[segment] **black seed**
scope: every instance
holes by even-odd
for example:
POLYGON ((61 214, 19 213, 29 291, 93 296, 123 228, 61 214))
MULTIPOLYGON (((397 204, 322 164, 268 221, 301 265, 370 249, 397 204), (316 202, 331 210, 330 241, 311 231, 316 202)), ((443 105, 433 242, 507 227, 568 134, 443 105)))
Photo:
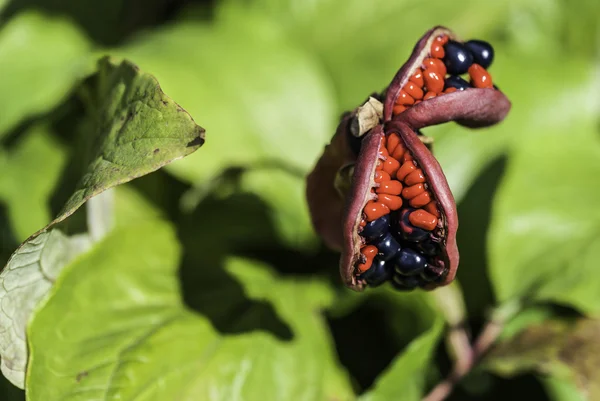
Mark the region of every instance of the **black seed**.
POLYGON ((472 55, 475 63, 480 65, 486 69, 492 64, 494 57, 494 51, 492 46, 487 42, 479 40, 471 40, 467 42, 466 41, 465 46, 472 55))
POLYGON ((452 75, 460 75, 466 73, 468 69, 473 63, 473 55, 468 51, 464 45, 455 41, 449 40, 445 46, 445 56, 443 60, 447 68, 447 72, 452 75))
POLYGON ((396 272, 403 275, 409 276, 418 275, 427 267, 427 263, 424 255, 421 254, 416 251, 409 248, 403 248, 398 254, 394 260, 396 272))
POLYGON ((402 212, 398 222, 398 233, 400 237, 406 240, 415 242, 424 240, 429 237, 430 232, 412 225, 409 220, 409 214, 416 209, 410 208, 405 208, 402 212))
POLYGON ((421 281, 419 276, 408 277, 404 277, 395 275, 391 281, 391 282, 395 289, 402 291, 409 291, 421 285, 421 281))
POLYGON ((446 89, 450 87, 456 88, 458 90, 463 90, 471 87, 471 86, 467 81, 462 78, 458 76, 452 75, 445 80, 445 85, 444 89, 446 89))
POLYGON ((440 249, 439 244, 435 242, 430 239, 426 239, 426 240, 416 243, 415 248, 421 253, 427 256, 433 256, 437 255, 440 249))
POLYGON ((378 258, 375 258, 370 269, 363 273, 360 277, 366 280, 369 285, 375 287, 380 285, 391 278, 392 274, 392 269, 387 266, 385 261, 378 258))
POLYGON ((383 260, 386 261, 390 260, 393 257, 399 252, 401 248, 400 245, 392 235, 389 231, 388 233, 373 243, 378 249, 378 257, 383 260))
POLYGON ((370 241, 378 238, 389 232, 390 222, 389 215, 386 215, 367 223, 363 228, 359 235, 363 236, 367 241, 370 241))

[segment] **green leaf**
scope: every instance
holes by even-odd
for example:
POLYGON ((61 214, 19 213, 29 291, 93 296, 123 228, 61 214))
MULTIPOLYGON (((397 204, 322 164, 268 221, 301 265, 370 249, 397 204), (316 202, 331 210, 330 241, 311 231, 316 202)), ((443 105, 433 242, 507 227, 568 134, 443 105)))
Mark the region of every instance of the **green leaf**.
POLYGON ((217 18, 210 27, 185 22, 163 29, 159 29, 116 52, 134 60, 142 67, 154 72, 167 92, 174 96, 196 119, 202 119, 204 125, 215 134, 210 139, 211 152, 200 157, 194 155, 169 167, 171 173, 187 182, 202 183, 230 167, 253 167, 258 164, 278 163, 304 174, 310 169, 333 132, 337 117, 329 84, 320 66, 309 53, 289 40, 275 23, 255 15, 217 18))
MULTIPOLYGON (((161 91, 159 85, 152 76, 140 72, 137 67, 128 62, 123 62, 117 67, 104 58, 99 64, 99 73, 87 81, 82 90, 86 97, 89 109, 89 126, 94 128, 88 133, 95 147, 91 152, 90 162, 75 192, 67 202, 62 211, 53 221, 33 235, 17 249, 0 275, 3 286, 0 292, 0 303, 5 306, 2 310, 3 315, 0 321, 0 354, 2 358, 2 370, 12 382, 19 386, 23 385, 23 371, 27 358, 27 349, 25 345, 25 328, 35 308, 48 292, 61 269, 77 254, 87 249, 75 237, 67 238, 53 227, 71 215, 88 199, 110 188, 151 172, 171 161, 182 157, 196 150, 203 142, 203 129, 195 124, 189 115, 161 91)), ((21 175, 27 178, 26 172, 21 175)))
MULTIPOLYGON (((351 399, 346 377, 337 368, 324 319, 317 311, 333 302, 333 294, 326 285, 316 280, 280 279, 264 266, 241 259, 229 260, 227 269, 243 286, 248 298, 271 301, 277 314, 289 324, 294 337, 286 342, 267 332, 257 331, 227 335, 217 332, 205 317, 187 308, 180 299, 177 266, 180 251, 173 229, 162 221, 149 221, 144 224, 118 229, 112 232, 90 252, 71 264, 60 277, 47 303, 35 316, 29 330, 31 360, 27 384, 29 400, 80 400, 96 398, 130 400, 139 397, 146 400, 249 399, 278 400, 282 399, 309 400, 351 399)), ((227 303, 228 293, 215 293, 213 303, 227 303)), ((256 318, 249 309, 237 323, 256 318)))
POLYGON ((62 268, 78 255, 88 249, 90 245, 89 239, 85 235, 68 238, 60 230, 56 229, 51 231, 43 233, 24 244, 11 258, 0 275, 0 297, 2 304, 0 311, 0 340, 1 370, 5 377, 18 387, 23 388, 25 372, 27 361, 27 347, 25 335, 26 328, 31 315, 38 303, 51 288, 62 268))
POLYGON ((531 300, 549 300, 572 305, 586 313, 597 313, 600 309, 600 295, 593 280, 588 280, 595 272, 595 259, 598 247, 597 236, 600 229, 600 213, 595 206, 600 200, 600 191, 597 185, 597 178, 600 173, 600 148, 597 138, 597 121, 599 106, 596 94, 600 83, 591 67, 576 60, 567 66, 574 74, 558 79, 560 69, 550 69, 556 80, 552 83, 548 80, 541 81, 558 89, 558 96, 535 103, 525 110, 537 124, 528 131, 524 131, 511 147, 507 171, 494 202, 494 208, 488 243, 490 258, 490 272, 497 296, 501 302, 517 297, 526 297, 531 300), (560 92, 563 86, 570 90, 560 92))
POLYGON ((70 215, 88 199, 111 187, 121 184, 154 171, 170 162, 191 154, 204 143, 204 130, 196 124, 189 114, 162 92, 155 78, 148 74, 141 73, 136 66, 126 61, 117 66, 105 58, 99 62, 99 72, 82 89, 88 103, 91 118, 95 125, 96 147, 87 170, 83 176, 77 189, 53 223, 61 221, 70 215))
POLYGON ((81 78, 92 69, 90 54, 90 46, 84 35, 75 27, 65 19, 46 16, 31 11, 17 15, 0 28, 0 66, 4 79, 0 79, 0 93, 4 94, 0 99, 0 139, 26 118, 49 111, 62 101, 81 78))
POLYGON ((484 360, 485 367, 505 376, 512 376, 521 372, 535 370, 542 374, 552 376, 552 381, 547 383, 550 389, 555 395, 556 399, 584 399, 594 400, 600 398, 600 352, 597 339, 600 328, 600 321, 589 319, 580 319, 576 321, 549 321, 529 327, 518 335, 498 344, 484 360), (567 398, 565 392, 576 388, 580 393, 579 398, 572 394, 567 398))
POLYGON ((579 391, 575 385, 567 380, 553 377, 541 377, 540 380, 544 385, 551 400, 558 401, 587 401, 589 398, 579 391))
POLYGON ((392 363, 391 367, 379 377, 373 390, 360 397, 360 401, 371 401, 399 399, 406 400, 421 400, 424 394, 425 378, 434 352, 443 331, 444 324, 442 318, 437 318, 431 328, 426 332, 412 341, 410 345, 392 363))
POLYGON ((308 208, 305 199, 305 182, 304 177, 299 177, 280 169, 254 169, 243 175, 241 185, 241 191, 258 194, 270 208, 271 218, 277 231, 278 237, 285 244, 295 248, 315 248, 318 244, 310 219, 308 208))
POLYGON ((335 85, 339 101, 338 112, 354 108, 372 92, 379 91, 389 84, 394 74, 406 60, 418 38, 433 26, 440 24, 455 28, 461 36, 470 37, 503 25, 512 2, 480 2, 473 0, 462 1, 460 7, 443 0, 432 0, 424 9, 420 4, 406 0, 393 1, 379 0, 370 1, 354 0, 330 0, 315 2, 264 0, 249 2, 233 0, 225 12, 234 15, 248 15, 251 11, 257 14, 267 14, 285 28, 292 37, 314 51, 330 73, 330 78, 335 85))
POLYGON ((58 181, 66 160, 66 153, 64 148, 54 139, 46 126, 35 126, 28 131, 10 151, 0 157, 0 200, 7 204, 12 229, 20 241, 24 240, 32 233, 48 223, 51 219, 51 212, 49 206, 49 198, 58 181))

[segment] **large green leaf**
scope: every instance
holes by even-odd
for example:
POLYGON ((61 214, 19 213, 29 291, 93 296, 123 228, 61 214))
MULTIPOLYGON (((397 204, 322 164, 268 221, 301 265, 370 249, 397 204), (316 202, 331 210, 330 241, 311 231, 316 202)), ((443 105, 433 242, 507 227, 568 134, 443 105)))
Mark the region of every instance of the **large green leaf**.
MULTIPOLYGON (((117 66, 104 59, 99 64, 99 72, 87 81, 82 90, 88 105, 89 117, 87 134, 91 144, 89 163, 76 190, 57 217, 45 227, 34 234, 17 249, 0 275, 2 286, 0 301, 4 306, 1 311, 0 328, 0 352, 3 372, 16 385, 23 386, 27 350, 25 344, 25 330, 32 312, 51 287, 62 268, 78 254, 87 249, 76 237, 67 238, 54 226, 75 212, 84 202, 110 188, 151 172, 171 161, 182 157, 196 150, 203 142, 203 131, 184 110, 164 94, 153 77, 139 71, 137 67, 128 62, 124 62, 117 66)), ((94 227, 88 227, 94 240, 94 227)))
POLYGON ((246 167, 265 162, 274 162, 298 170, 302 174, 310 168, 333 132, 336 117, 330 88, 321 68, 310 54, 289 40, 279 26, 264 18, 254 15, 219 17, 211 26, 181 22, 174 26, 158 30, 130 44, 119 52, 155 74, 165 89, 169 93, 210 131, 214 133, 208 145, 211 151, 203 157, 193 156, 169 167, 169 171, 188 182, 201 183, 229 167, 246 167))
POLYGON ((484 362, 486 367, 493 370, 502 375, 510 376, 525 371, 536 370, 544 375, 552 376, 553 380, 547 380, 546 384, 556 400, 578 400, 582 399, 595 400, 600 396, 600 353, 597 339, 600 332, 600 321, 588 319, 581 319, 575 322, 548 321, 538 325, 531 326, 516 336, 498 344, 486 358, 484 362), (574 389, 580 393, 573 393, 574 389))
POLYGON ((570 304, 585 312, 595 313, 600 311, 600 292, 596 283, 589 279, 596 271, 595 257, 598 249, 597 236, 600 229, 600 213, 595 206, 600 200, 597 178, 600 173, 600 146, 597 123, 599 106, 597 94, 600 82, 591 65, 575 61, 567 65, 572 74, 564 77, 563 68, 551 69, 544 76, 555 75, 555 80, 544 79, 544 85, 554 85, 561 96, 544 100, 527 109, 537 124, 531 130, 522 132, 521 138, 511 146, 507 172, 495 200, 489 240, 490 272, 497 296, 503 302, 515 297, 552 300, 570 304))
MULTIPOLYGON (((184 306, 180 297, 177 270, 179 249, 173 230, 165 222, 151 221, 146 223, 113 231, 90 252, 70 265, 58 281, 48 301, 32 321, 29 332, 32 353, 27 385, 29 400, 85 400, 99 398, 110 400, 163 400, 167 399, 188 400, 206 399, 221 400, 241 399, 254 400, 313 400, 348 399, 352 396, 345 376, 337 369, 323 317, 317 311, 333 302, 332 292, 317 280, 279 279, 264 266, 241 259, 229 260, 227 270, 243 285, 248 298, 272 302, 277 313, 292 328, 293 338, 287 342, 263 331, 226 335, 218 333, 207 319, 184 306)), ((213 303, 227 303, 227 293, 215 293, 213 303)), ((249 309, 236 322, 258 318, 249 309)))
POLYGON ((24 240, 32 233, 48 223, 51 219, 51 213, 49 209, 49 197, 57 182, 66 160, 66 153, 64 149, 51 135, 47 127, 43 126, 36 126, 27 132, 12 149, 0 156, 0 200, 6 203, 13 231, 20 241, 24 240))
POLYGON ((49 111, 65 98, 69 92, 82 77, 92 69, 89 43, 82 33, 65 19, 47 16, 32 12, 25 12, 13 18, 0 28, 0 67, 3 77, 0 81, 0 93, 4 94, 0 99, 0 139, 4 136, 9 130, 28 117, 49 111))

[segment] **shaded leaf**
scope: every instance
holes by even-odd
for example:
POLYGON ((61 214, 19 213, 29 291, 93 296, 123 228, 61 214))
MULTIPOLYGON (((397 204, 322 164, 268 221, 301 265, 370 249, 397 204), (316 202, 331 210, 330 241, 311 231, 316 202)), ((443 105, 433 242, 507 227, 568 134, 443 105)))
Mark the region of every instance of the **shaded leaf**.
POLYGON ((394 360, 391 367, 387 371, 383 373, 375 384, 375 388, 361 397, 360 400, 370 401, 400 399, 405 400, 421 400, 424 394, 425 378, 434 352, 443 330, 444 325, 442 319, 438 318, 429 330, 414 340, 401 355, 394 360))
POLYGON ((5 78, 0 80, 0 93, 4 94, 0 99, 0 139, 25 118, 49 111, 61 102, 84 75, 92 70, 90 47, 84 35, 67 20, 43 15, 33 12, 26 12, 13 17, 0 30, 0 70, 5 78))
MULTIPOLYGON (((556 377, 556 381, 549 383, 550 390, 564 394, 566 390, 577 388, 583 399, 594 400, 600 398, 600 351, 597 339, 600 334, 600 321, 588 319, 580 319, 575 322, 551 321, 529 327, 520 334, 497 345, 484 361, 486 367, 504 375, 510 376, 523 371, 536 370, 545 375, 556 377)), ((561 397, 556 399, 579 399, 561 397)))
POLYGON ((243 175, 240 189, 245 192, 256 193, 269 207, 278 236, 283 243, 294 248, 315 248, 317 244, 316 235, 313 230, 305 198, 305 179, 280 169, 257 169, 250 171, 243 175))
MULTIPOLYGON (((91 251, 75 262, 61 275, 46 305, 36 314, 29 331, 32 354, 28 390, 30 400, 85 399, 103 397, 108 400, 129 400, 139 396, 147 400, 246 399, 286 399, 311 400, 350 399, 346 377, 336 367, 324 322, 318 310, 334 301, 331 292, 324 284, 314 280, 281 280, 263 266, 240 259, 230 260, 228 270, 243 286, 249 298, 269 300, 293 330, 293 340, 283 342, 267 332, 259 331, 236 335, 220 335, 206 318, 186 308, 180 299, 177 272, 179 249, 173 230, 165 223, 153 221, 113 231, 91 251), (67 304, 70 312, 66 317, 63 312, 67 304)), ((254 319, 249 311, 239 319, 254 319)), ((217 293, 214 302, 226 302, 217 293)))
POLYGON ((64 149, 51 135, 46 126, 35 126, 27 132, 13 148, 3 156, 0 156, 0 198, 7 205, 12 228, 20 241, 24 240, 32 233, 48 223, 51 219, 51 213, 49 205, 49 199, 66 161, 66 153, 64 149))

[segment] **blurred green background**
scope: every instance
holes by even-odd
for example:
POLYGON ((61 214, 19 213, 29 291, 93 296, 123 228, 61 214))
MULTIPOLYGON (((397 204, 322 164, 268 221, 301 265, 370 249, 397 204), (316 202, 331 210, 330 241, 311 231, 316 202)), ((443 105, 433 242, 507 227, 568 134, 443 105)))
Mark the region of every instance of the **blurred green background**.
MULTIPOLYGON (((103 399, 342 400, 360 398, 372 400, 418 399, 449 372, 453 357, 443 340, 453 312, 475 338, 490 317, 502 315, 503 330, 496 348, 458 385, 449 400, 502 399, 530 394, 529 400, 600 400, 600 322, 600 168, 600 4, 597 0, 415 1, 395 0, 242 0, 214 1, 170 0, 0 0, 0 257, 3 265, 19 244, 57 215, 84 171, 80 159, 88 122, 78 89, 83 79, 96 71, 97 60, 104 55, 129 60, 156 77, 163 90, 207 130, 206 144, 192 155, 116 189, 115 217, 126 227, 71 264, 46 304, 29 324, 31 358, 26 389, 30 400, 70 400, 103 399), (370 93, 384 89, 425 30, 441 23, 465 39, 482 39, 493 43, 497 55, 490 70, 495 83, 514 104, 507 120, 495 127, 474 132, 453 124, 427 128, 458 204, 461 264, 453 291, 444 294, 460 305, 449 311, 434 293, 396 294, 385 288, 354 295, 340 286, 336 254, 326 250, 312 230, 304 197, 304 179, 332 135, 342 112, 355 107, 370 93), (139 316, 134 328, 112 327, 116 333, 139 328, 158 318, 157 311, 131 310, 119 290, 150 300, 169 298, 178 315, 158 330, 122 337, 105 332, 92 346, 82 336, 69 338, 105 302, 116 315, 139 316), (166 287, 158 289, 138 280, 154 273, 166 287), (85 375, 74 381, 66 368, 81 364, 85 375), (108 350, 96 359, 89 348, 108 350), (170 268, 151 267, 157 259, 170 268)), ((24 393, 0 377, 0 400, 24 400, 24 393)), ((74 233, 81 229, 77 213, 66 224, 74 233)), ((107 322, 99 321, 99 334, 107 322)))

